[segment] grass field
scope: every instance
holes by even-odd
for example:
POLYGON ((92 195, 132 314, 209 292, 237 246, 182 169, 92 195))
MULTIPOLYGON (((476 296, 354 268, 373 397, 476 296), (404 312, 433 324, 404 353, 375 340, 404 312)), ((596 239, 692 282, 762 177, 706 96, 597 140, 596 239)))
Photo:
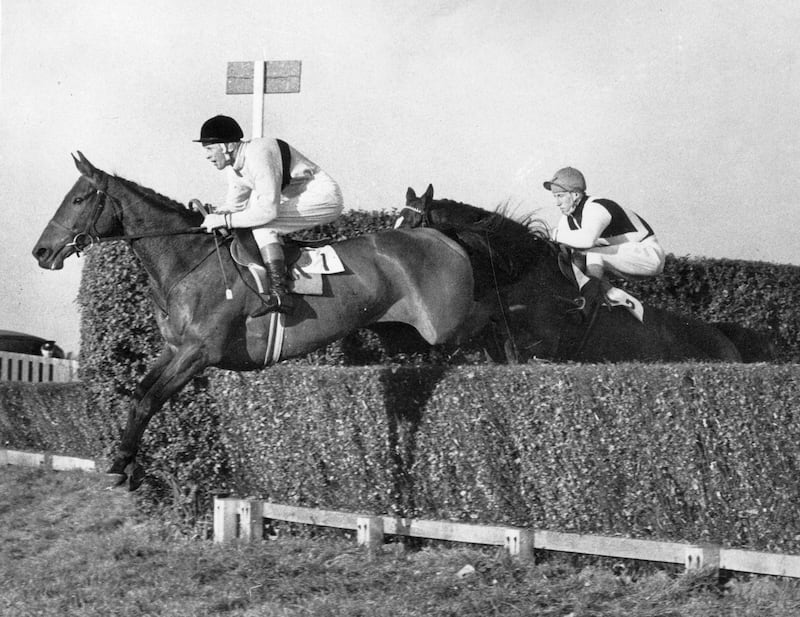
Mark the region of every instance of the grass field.
POLYGON ((106 490, 98 475, 0 467, 0 613, 1 617, 44 616, 151 617, 162 616, 359 616, 372 617, 437 616, 484 617, 495 615, 559 617, 608 616, 662 617, 800 616, 800 582, 766 577, 736 577, 723 582, 707 574, 687 575, 630 564, 624 569, 611 563, 578 564, 566 557, 551 557, 539 564, 519 564, 493 549, 434 546, 413 549, 391 544, 370 559, 352 538, 328 534, 314 538, 307 531, 295 536, 283 529, 276 538, 254 546, 220 546, 187 536, 167 517, 146 517, 128 493, 106 490))

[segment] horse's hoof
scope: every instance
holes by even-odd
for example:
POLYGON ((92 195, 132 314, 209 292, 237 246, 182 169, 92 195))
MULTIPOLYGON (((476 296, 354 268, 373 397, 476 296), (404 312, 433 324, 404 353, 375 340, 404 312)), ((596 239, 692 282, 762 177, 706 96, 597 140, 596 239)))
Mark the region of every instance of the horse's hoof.
POLYGON ((106 473, 108 475, 114 475, 125 474, 127 468, 130 464, 128 458, 119 457, 114 460, 112 464, 109 468, 106 473))
POLYGON ((134 491, 140 487, 144 480, 146 474, 144 468, 140 465, 135 463, 131 466, 130 473, 129 491, 134 491))
POLYGON ((110 471, 105 474, 105 478, 107 479, 107 484, 106 489, 111 490, 120 487, 126 483, 128 478, 127 474, 123 473, 115 473, 110 471))

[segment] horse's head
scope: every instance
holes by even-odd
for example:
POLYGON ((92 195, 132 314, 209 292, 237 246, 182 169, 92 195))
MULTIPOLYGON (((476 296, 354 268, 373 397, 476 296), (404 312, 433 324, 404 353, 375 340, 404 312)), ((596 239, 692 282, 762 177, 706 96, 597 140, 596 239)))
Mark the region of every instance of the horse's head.
POLYGON ((119 229, 119 219, 115 216, 112 201, 106 193, 109 181, 108 175, 95 167, 84 157, 82 153, 78 152, 78 158, 72 156, 81 175, 67 194, 53 217, 46 226, 33 250, 33 254, 42 268, 57 270, 62 268, 64 260, 71 255, 86 250, 99 238, 117 233, 119 229))
POLYGON ((406 199, 406 205, 400 212, 398 217, 395 222, 394 227, 396 229, 401 227, 414 228, 422 226, 428 226, 430 223, 428 215, 433 197, 433 186, 429 184, 428 188, 422 196, 418 197, 415 192, 410 186, 407 190, 406 199))

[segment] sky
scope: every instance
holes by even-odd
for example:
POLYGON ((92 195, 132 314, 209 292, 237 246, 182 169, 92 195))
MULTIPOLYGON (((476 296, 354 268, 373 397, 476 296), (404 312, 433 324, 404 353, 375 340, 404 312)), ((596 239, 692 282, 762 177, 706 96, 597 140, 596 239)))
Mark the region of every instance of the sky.
POLYGON ((240 0, 235 5, 204 0, 72 0, 54 5, 52 0, 0 0, 0 231, 4 293, 0 299, 0 327, 54 339, 66 352, 79 349, 78 287, 83 260, 72 257, 61 272, 40 270, 30 252, 43 228, 79 175, 69 154, 80 150, 94 165, 183 202, 195 197, 218 204, 225 192, 224 177, 205 160, 196 139, 203 121, 219 112, 237 118, 248 136, 252 133, 252 96, 225 94, 227 63, 254 60, 302 60, 301 93, 266 95, 264 103, 265 134, 287 140, 340 182, 348 208, 375 210, 401 208, 409 185, 420 193, 432 182, 436 195, 491 209, 506 202, 517 213, 554 221, 558 210, 541 184, 562 166, 573 165, 585 174, 590 195, 610 198, 638 212, 651 224, 666 251, 681 256, 741 259, 800 265, 800 72, 800 5, 789 0, 560 1, 556 0, 311 0, 240 0))

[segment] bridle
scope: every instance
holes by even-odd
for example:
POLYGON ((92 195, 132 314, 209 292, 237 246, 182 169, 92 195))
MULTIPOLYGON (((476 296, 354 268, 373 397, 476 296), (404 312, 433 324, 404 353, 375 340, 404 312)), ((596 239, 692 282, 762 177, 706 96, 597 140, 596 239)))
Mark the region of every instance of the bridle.
MULTIPOLYGON (((118 226, 122 226, 123 214, 124 210, 143 202, 144 197, 131 203, 124 203, 118 198, 108 192, 108 179, 100 187, 93 183, 93 189, 82 196, 73 197, 72 203, 78 207, 87 200, 91 200, 92 209, 88 217, 88 221, 83 230, 79 229, 76 224, 70 227, 53 217, 49 223, 72 235, 72 241, 64 244, 65 248, 72 248, 77 256, 87 252, 96 244, 111 242, 122 240, 131 241, 144 238, 206 233, 204 227, 189 227, 178 229, 109 236, 102 236, 98 228, 99 221, 107 207, 111 209, 111 215, 118 226)), ((221 230, 213 230, 214 247, 209 251, 181 276, 163 295, 168 296, 170 291, 179 281, 216 252, 226 289, 226 299, 232 299, 233 297, 220 254, 220 245, 234 237, 229 233, 225 235, 221 230)), ((205 214, 203 208, 196 208, 200 213, 205 214)))
POLYGON ((59 221, 55 217, 50 221, 58 227, 73 235, 73 241, 64 245, 68 247, 74 247, 77 255, 80 256, 81 252, 86 252, 94 246, 94 244, 100 242, 100 235, 97 229, 97 224, 104 209, 105 209, 107 192, 101 189, 95 189, 93 194, 82 197, 75 197, 72 202, 77 205, 82 203, 93 196, 97 196, 93 203, 88 224, 82 232, 74 227, 68 227, 59 221))
POLYGON ((149 237, 160 237, 176 235, 202 233, 206 231, 201 227, 191 227, 183 229, 166 231, 147 232, 136 234, 128 234, 113 236, 101 236, 97 229, 97 225, 108 201, 112 210, 112 215, 117 221, 121 221, 124 207, 120 200, 108 193, 106 186, 102 188, 95 188, 93 192, 83 197, 74 197, 73 203, 78 205, 94 196, 98 197, 93 202, 88 224, 83 231, 75 228, 66 226, 55 218, 50 219, 52 224, 73 235, 73 240, 64 246, 74 248, 78 258, 82 253, 86 253, 96 244, 124 240, 134 240, 149 237))
POLYGON ((396 220, 394 226, 395 229, 399 228, 406 218, 402 214, 403 210, 409 210, 417 214, 421 215, 421 221, 414 227, 431 227, 432 225, 429 214, 429 209, 422 209, 407 204, 402 209, 400 214, 396 220))

